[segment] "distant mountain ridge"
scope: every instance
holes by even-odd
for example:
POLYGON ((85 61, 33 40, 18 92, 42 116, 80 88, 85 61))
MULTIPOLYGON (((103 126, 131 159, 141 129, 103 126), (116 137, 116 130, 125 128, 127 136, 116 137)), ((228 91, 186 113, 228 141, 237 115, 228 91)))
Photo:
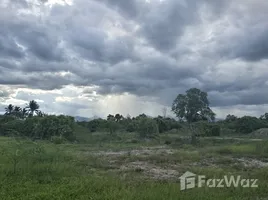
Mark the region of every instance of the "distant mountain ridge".
POLYGON ((75 121, 79 122, 83 122, 84 121, 88 122, 92 120, 97 119, 100 117, 96 116, 89 118, 78 116, 73 117, 75 118, 75 121))
POLYGON ((86 121, 86 122, 90 121, 90 119, 85 117, 77 116, 73 117, 75 118, 75 121, 79 122, 86 121))

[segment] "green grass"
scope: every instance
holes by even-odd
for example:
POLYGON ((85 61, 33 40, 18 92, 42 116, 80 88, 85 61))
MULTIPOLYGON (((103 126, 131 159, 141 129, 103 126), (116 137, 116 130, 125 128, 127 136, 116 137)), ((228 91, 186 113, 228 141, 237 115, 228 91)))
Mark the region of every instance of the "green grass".
POLYGON ((212 151, 214 151, 219 154, 230 154, 236 156, 243 156, 257 158, 268 158, 268 141, 262 141, 260 142, 252 142, 247 144, 243 144, 231 145, 233 144, 228 145, 220 146, 222 147, 211 148, 212 151))
POLYGON ((114 138, 108 134, 98 133, 86 135, 86 129, 85 132, 78 137, 81 143, 75 144, 53 144, 48 142, 40 141, 35 143, 24 139, 15 140, 11 138, 0 137, 0 199, 7 200, 37 200, 71 200, 75 199, 117 200, 121 199, 130 200, 134 199, 155 200, 200 199, 204 200, 215 199, 221 200, 230 199, 261 199, 267 197, 268 191, 268 167, 247 169, 241 165, 232 166, 233 158, 246 157, 260 159, 265 159, 268 155, 268 144, 265 140, 261 142, 243 141, 239 142, 231 140, 227 141, 201 140, 199 145, 194 147, 188 144, 174 143, 174 145, 164 145, 164 139, 176 140, 176 135, 169 138, 161 136, 159 141, 139 141, 135 134, 128 135, 120 133, 114 138), (176 169, 181 176, 186 170, 197 174, 204 175, 208 178, 221 178, 227 174, 240 175, 246 178, 252 178, 259 179, 259 188, 197 188, 185 191, 180 191, 179 179, 156 179, 149 176, 147 169, 138 168, 131 170, 122 171, 119 167, 138 161, 145 162, 156 168, 167 169, 176 169), (140 150, 146 147, 152 147, 152 153, 145 153, 137 155, 133 154, 130 150, 140 150), (121 155, 105 155, 93 154, 100 151, 127 152, 121 155), (173 154, 159 153, 155 150, 160 145, 175 152, 173 154), (14 162, 16 166, 14 171, 14 162))

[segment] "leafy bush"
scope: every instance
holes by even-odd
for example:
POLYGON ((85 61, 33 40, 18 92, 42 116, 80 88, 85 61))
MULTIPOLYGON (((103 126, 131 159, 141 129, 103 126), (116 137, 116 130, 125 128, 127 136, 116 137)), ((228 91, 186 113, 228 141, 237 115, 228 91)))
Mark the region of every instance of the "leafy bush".
POLYGON ((100 119, 96 119, 89 121, 87 124, 87 128, 89 128, 90 132, 94 132, 104 130, 106 125, 106 120, 100 119))
POLYGON ((267 124, 263 121, 265 120, 261 120, 255 117, 248 116, 244 116, 244 117, 237 119, 236 123, 235 124, 235 130, 240 133, 247 134, 252 132, 258 129, 262 128, 266 128, 267 126, 267 124))
POLYGON ((59 136, 52 136, 51 138, 51 142, 55 144, 62 144, 66 141, 63 137, 59 136))
POLYGON ((146 118, 140 118, 139 120, 138 118, 137 125, 137 132, 139 133, 140 137, 145 138, 152 138, 157 132, 158 134, 158 127, 156 121, 154 119, 146 118))
POLYGON ((60 115, 62 116, 50 116, 42 117, 38 119, 39 121, 35 127, 35 135, 42 139, 49 139, 53 136, 59 136, 63 137, 67 139, 72 137, 74 133, 73 134, 74 122, 75 124, 74 119, 73 117, 66 116, 60 115))
POLYGON ((215 124, 206 124, 205 127, 205 136, 220 136, 221 129, 219 125, 215 124))
POLYGON ((137 129, 137 121, 135 120, 133 120, 129 122, 126 126, 126 131, 129 132, 135 132, 137 129))
POLYGON ((16 120, 16 117, 15 117, 11 115, 3 115, 5 116, 1 116, 0 120, 0 124, 2 124, 12 121, 16 120))
POLYGON ((213 123, 205 121, 201 121, 194 123, 193 127, 194 126, 197 131, 197 136, 204 136, 208 137, 213 136, 220 136, 221 130, 221 128, 219 124, 215 123, 213 123))
POLYGON ((176 119, 168 118, 164 118, 160 116, 156 117, 158 118, 154 118, 156 121, 159 129, 159 133, 161 133, 169 131, 174 129, 178 129, 182 127, 181 126, 178 121, 174 120, 176 119))
POLYGON ((62 116, 54 116, 34 117, 30 117, 25 120, 15 119, 11 119, 10 117, 2 119, 5 123, 2 122, 0 125, 0 134, 3 135, 11 135, 24 136, 36 139, 51 139, 51 137, 55 136, 59 136, 65 138, 69 140, 73 140, 75 139, 73 130, 74 128, 74 118, 72 117, 66 116, 60 115, 62 116))
POLYGON ((118 122, 110 120, 108 120, 106 124, 107 124, 107 128, 110 134, 114 134, 119 128, 120 124, 119 126, 118 122))
POLYGON ((5 122, 6 123, 0 124, 0 135, 9 136, 13 136, 20 135, 21 128, 23 125, 23 121, 21 120, 13 119, 12 120, 8 120, 5 122))

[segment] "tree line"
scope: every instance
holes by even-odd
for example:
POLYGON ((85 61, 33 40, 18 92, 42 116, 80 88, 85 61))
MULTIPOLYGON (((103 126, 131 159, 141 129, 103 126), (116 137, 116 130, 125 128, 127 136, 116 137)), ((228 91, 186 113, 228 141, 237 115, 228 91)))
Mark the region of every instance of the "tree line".
POLYGON ((182 131, 186 131, 190 133, 192 143, 196 143, 196 138, 204 136, 219 136, 222 134, 248 134, 260 128, 268 128, 268 112, 258 118, 250 116, 238 117, 230 114, 223 120, 215 121, 216 115, 210 107, 207 93, 196 88, 191 88, 184 93, 177 96, 173 102, 171 109, 178 119, 167 117, 165 111, 162 116, 150 117, 145 114, 141 114, 136 117, 127 116, 125 117, 119 113, 114 115, 109 114, 106 119, 95 119, 88 122, 75 122, 73 117, 61 115, 57 116, 44 114, 40 109, 39 104, 33 100, 28 103, 24 109, 17 106, 9 105, 5 108, 5 115, 0 118, 0 135, 12 135, 23 136, 42 139, 62 138, 70 140, 75 140, 75 135, 74 131, 75 123, 86 128, 91 132, 108 132, 114 134, 119 131, 124 132, 133 132, 138 133, 139 137, 144 138, 154 138, 159 134, 163 134, 172 131, 175 133, 182 131))
POLYGON ((0 135, 5 136, 25 137, 33 139, 49 140, 54 141, 60 143, 65 140, 75 141, 74 129, 75 121, 73 117, 69 116, 59 115, 60 116, 50 115, 46 114, 40 110, 39 104, 34 100, 32 100, 23 108, 10 104, 5 108, 5 112, 4 116, 0 116, 0 135))
POLYGON ((30 117, 35 115, 39 116, 43 116, 45 115, 40 109, 39 111, 40 106, 39 105, 35 100, 31 100, 26 106, 27 107, 22 108, 18 106, 13 106, 15 105, 9 104, 5 109, 5 115, 13 116, 24 119, 22 118, 30 117))

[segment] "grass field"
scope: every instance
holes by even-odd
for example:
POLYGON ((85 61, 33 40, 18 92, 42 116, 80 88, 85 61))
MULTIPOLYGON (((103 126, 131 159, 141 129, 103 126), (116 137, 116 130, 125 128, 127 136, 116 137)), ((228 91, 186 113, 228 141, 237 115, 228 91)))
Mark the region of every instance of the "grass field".
POLYGON ((35 142, 24 139, 17 139, 4 137, 0 137, 0 179, 0 199, 7 200, 15 199, 38 200, 70 199, 85 200, 91 199, 95 200, 115 200, 122 199, 129 200, 133 199, 150 200, 203 199, 201 200, 212 199, 222 200, 231 199, 268 199, 268 141, 263 140, 255 141, 248 139, 234 139, 204 138, 200 140, 197 146, 191 146, 185 138, 181 138, 175 134, 165 134, 154 140, 140 141, 135 134, 117 134, 112 136, 105 133, 86 134, 86 130, 79 128, 78 143, 53 144, 48 142, 40 141, 35 142), (244 178, 257 179, 258 188, 231 187, 227 188, 212 188, 204 187, 181 191, 179 178, 186 170, 199 175, 204 175, 208 178, 221 178, 225 175, 240 175, 244 178), (165 146, 165 140, 170 140, 171 144, 165 146))

